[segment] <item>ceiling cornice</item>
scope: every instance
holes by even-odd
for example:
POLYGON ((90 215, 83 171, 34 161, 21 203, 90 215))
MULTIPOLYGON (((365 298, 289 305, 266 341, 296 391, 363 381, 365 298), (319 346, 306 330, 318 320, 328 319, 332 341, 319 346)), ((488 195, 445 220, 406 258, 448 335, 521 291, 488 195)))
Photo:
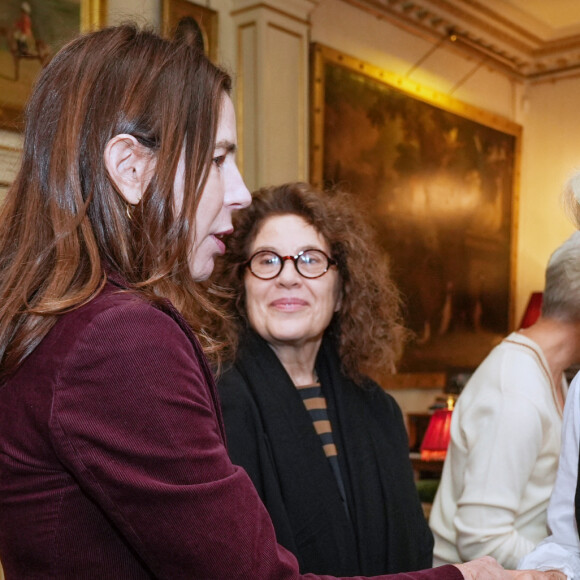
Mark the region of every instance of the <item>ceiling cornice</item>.
POLYGON ((450 46, 472 56, 479 56, 489 64, 514 77, 523 80, 534 81, 560 77, 580 68, 580 35, 570 35, 555 39, 544 39, 529 30, 522 24, 501 14, 479 0, 342 0, 347 3, 370 13, 435 43, 449 41, 450 46))

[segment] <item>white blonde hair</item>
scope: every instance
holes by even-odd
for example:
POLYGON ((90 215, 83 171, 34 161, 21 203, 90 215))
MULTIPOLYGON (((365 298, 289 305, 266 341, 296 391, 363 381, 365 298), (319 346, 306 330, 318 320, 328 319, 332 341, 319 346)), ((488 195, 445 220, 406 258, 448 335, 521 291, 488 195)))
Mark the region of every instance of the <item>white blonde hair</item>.
POLYGON ((545 276, 545 285, 542 304, 542 316, 558 319, 569 322, 580 321, 580 231, 576 231, 560 246, 552 254, 547 266, 545 276))

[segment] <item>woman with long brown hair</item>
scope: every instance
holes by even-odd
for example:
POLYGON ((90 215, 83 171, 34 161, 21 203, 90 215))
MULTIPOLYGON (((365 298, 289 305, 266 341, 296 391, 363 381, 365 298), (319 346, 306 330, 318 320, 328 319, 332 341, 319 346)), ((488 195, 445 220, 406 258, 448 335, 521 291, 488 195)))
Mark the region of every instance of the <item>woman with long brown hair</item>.
MULTIPOLYGON (((232 232, 231 213, 248 205, 251 199, 235 164, 236 131, 229 77, 196 49, 129 26, 105 29, 70 42, 43 71, 28 107, 22 167, 1 209, 0 224, 0 556, 8 580, 24 578, 93 579, 265 579, 300 578, 294 557, 277 544, 271 522, 248 476, 228 460, 217 392, 200 340, 211 350, 213 345, 200 328, 198 310, 206 305, 194 282, 209 277, 215 257, 225 252, 223 238, 232 232)), ((455 579, 482 570, 501 570, 486 561, 417 576, 455 579)))

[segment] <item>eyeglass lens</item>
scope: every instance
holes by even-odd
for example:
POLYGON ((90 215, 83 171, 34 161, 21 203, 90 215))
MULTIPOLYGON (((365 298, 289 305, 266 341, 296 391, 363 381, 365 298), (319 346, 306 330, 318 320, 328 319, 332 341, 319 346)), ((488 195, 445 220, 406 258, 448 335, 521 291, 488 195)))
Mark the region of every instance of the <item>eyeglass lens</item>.
POLYGON ((295 256, 291 256, 283 257, 271 251, 262 251, 258 252, 251 258, 249 266, 253 274, 260 278, 267 279, 276 277, 282 270, 285 260, 289 259, 293 260, 297 270, 303 277, 310 278, 315 278, 320 276, 328 270, 329 266, 329 260, 325 253, 319 250, 306 250, 295 256))

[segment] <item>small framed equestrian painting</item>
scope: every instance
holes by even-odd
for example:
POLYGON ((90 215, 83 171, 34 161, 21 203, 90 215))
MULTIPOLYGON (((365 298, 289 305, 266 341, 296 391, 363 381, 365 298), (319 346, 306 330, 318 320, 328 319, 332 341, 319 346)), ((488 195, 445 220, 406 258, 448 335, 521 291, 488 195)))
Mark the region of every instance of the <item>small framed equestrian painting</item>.
POLYGON ((101 26, 104 22, 106 15, 106 0, 18 0, 3 0, 0 4, 0 127, 15 130, 22 129, 22 113, 36 78, 40 71, 64 44, 80 32, 101 26))
POLYGON ((312 106, 311 181, 321 187, 339 187, 351 192, 366 207, 404 300, 406 325, 415 333, 405 352, 396 381, 420 387, 422 372, 428 385, 434 381, 432 373, 445 373, 456 367, 475 368, 497 342, 513 328, 513 299, 515 268, 515 236, 521 127, 511 121, 479 109, 324 46, 312 46, 312 106), (408 381, 405 372, 414 375, 408 381))

